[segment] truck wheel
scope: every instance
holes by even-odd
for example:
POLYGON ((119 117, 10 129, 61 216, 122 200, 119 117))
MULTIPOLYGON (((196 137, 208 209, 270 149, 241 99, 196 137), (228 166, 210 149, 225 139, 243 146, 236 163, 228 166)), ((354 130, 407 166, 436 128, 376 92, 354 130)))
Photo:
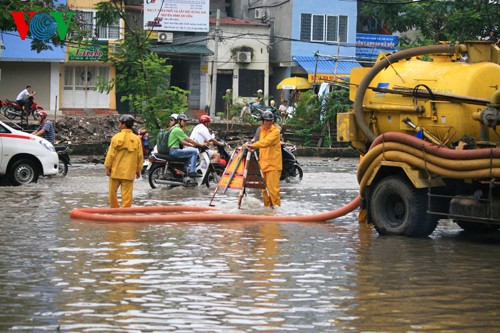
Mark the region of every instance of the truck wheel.
POLYGON ((380 180, 376 183, 368 201, 368 212, 370 215, 370 219, 379 234, 384 235, 403 235, 413 237, 424 237, 430 235, 436 227, 438 222, 438 216, 427 214, 427 198, 425 189, 416 189, 403 175, 386 177, 380 180))
POLYGON ((28 159, 22 159, 15 162, 10 169, 9 176, 10 181, 13 186, 17 186, 33 182, 37 182, 39 176, 39 172, 37 167, 34 162, 28 159))

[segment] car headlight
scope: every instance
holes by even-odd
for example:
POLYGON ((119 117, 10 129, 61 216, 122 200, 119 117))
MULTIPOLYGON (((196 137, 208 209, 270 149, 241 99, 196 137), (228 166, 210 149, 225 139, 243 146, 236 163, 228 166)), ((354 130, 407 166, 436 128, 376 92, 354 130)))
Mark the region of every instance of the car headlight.
POLYGON ((54 147, 49 141, 43 139, 38 142, 44 147, 50 151, 54 152, 56 151, 54 147))

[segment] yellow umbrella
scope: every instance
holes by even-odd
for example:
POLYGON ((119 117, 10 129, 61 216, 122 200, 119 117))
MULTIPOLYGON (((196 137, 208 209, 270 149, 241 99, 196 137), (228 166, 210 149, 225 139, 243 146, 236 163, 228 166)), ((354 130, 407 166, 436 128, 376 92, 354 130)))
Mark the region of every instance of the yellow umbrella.
POLYGON ((286 89, 293 90, 309 89, 310 85, 306 78, 298 77, 288 77, 290 78, 286 78, 280 82, 277 86, 277 89, 281 89, 288 90, 286 89))

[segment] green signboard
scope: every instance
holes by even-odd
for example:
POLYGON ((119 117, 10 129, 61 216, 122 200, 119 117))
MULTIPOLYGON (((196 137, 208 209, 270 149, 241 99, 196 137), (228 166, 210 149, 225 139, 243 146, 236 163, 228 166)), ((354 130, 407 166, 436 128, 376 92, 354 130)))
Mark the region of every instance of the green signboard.
POLYGON ((69 47, 68 56, 68 61, 102 61, 107 54, 108 41, 87 41, 87 42, 83 42, 79 45, 69 47))

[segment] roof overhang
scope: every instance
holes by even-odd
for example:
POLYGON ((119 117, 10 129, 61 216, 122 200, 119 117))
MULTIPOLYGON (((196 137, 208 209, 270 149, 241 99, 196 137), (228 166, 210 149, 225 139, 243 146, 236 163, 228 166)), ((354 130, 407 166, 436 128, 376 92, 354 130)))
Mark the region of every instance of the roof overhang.
POLYGON ((204 45, 198 44, 174 45, 176 44, 158 44, 152 46, 152 51, 159 54, 185 54, 208 55, 213 55, 214 53, 204 45))
POLYGON ((344 77, 349 76, 353 68, 362 67, 359 62, 353 59, 334 59, 327 57, 317 56, 294 56, 293 59, 309 74, 310 80, 315 74, 317 77, 322 77, 326 80, 332 80, 336 77, 344 77))

